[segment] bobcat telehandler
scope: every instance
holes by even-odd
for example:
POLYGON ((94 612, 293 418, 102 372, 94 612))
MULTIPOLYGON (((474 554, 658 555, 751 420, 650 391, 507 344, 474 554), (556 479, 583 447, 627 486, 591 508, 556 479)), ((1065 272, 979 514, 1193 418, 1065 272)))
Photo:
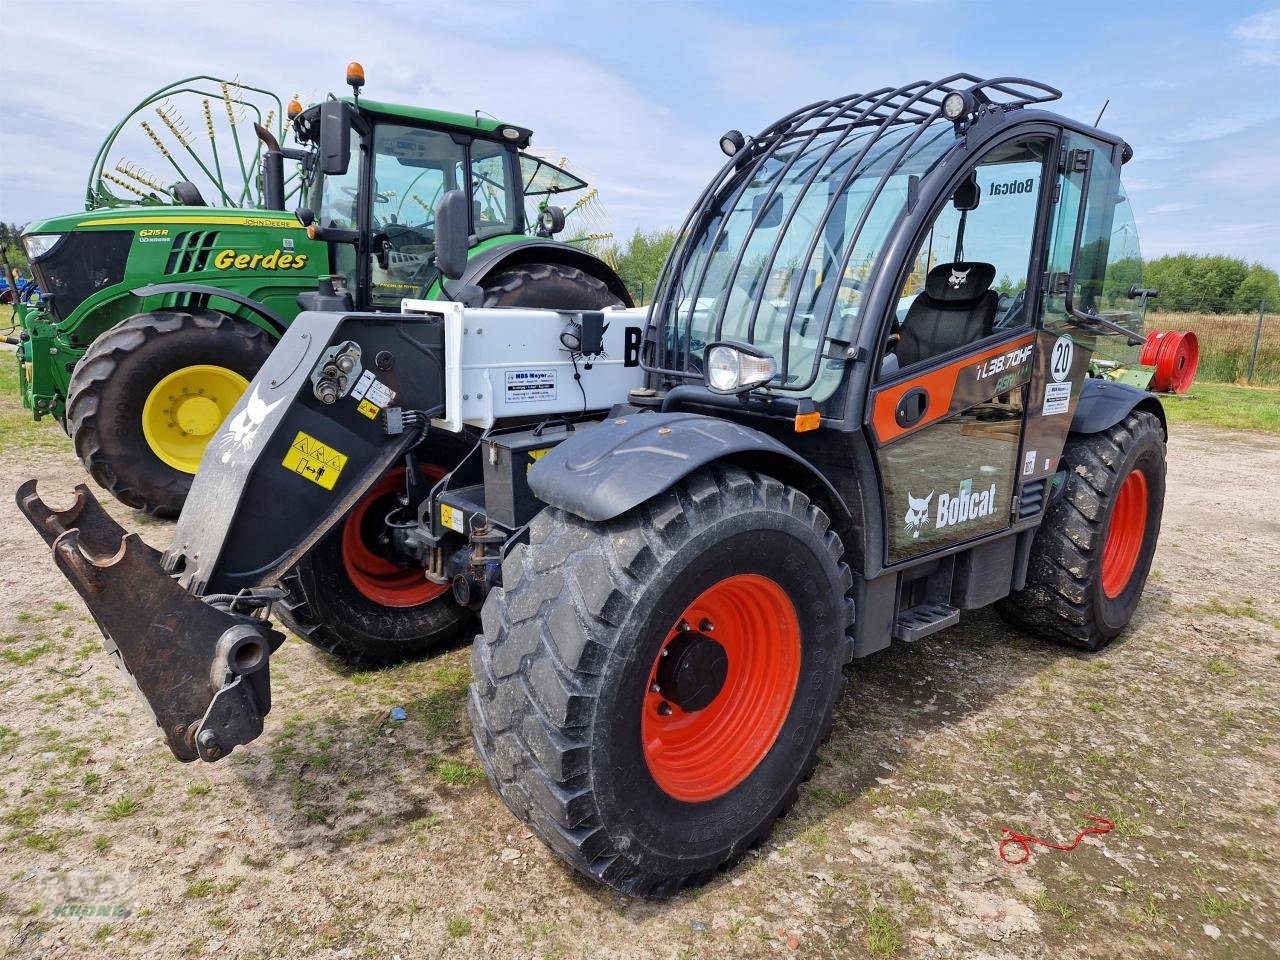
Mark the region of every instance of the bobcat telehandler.
POLYGON ((476 304, 595 308, 632 301, 617 272, 585 248, 552 237, 565 228, 565 211, 550 204, 588 185, 566 170, 526 153, 532 131, 496 119, 361 99, 364 69, 354 62, 346 72, 353 96, 303 107, 296 99, 286 107, 259 90, 261 106, 213 78, 197 77, 170 84, 144 100, 111 133, 98 152, 86 194, 88 210, 30 224, 22 237, 43 296, 38 306, 24 308, 17 351, 21 397, 36 418, 52 416, 62 423, 90 477, 122 503, 165 518, 178 515, 206 446, 321 279, 330 275, 353 309, 398 311, 402 298, 445 296, 433 261, 435 205, 446 190, 459 189, 469 196, 469 262, 459 282, 476 304), (136 116, 177 175, 203 178, 166 187, 128 163, 104 168, 126 123, 136 116), (182 93, 202 95, 209 157, 202 160, 174 105, 182 93), (225 105, 227 118, 256 118, 257 151, 243 159, 226 144, 248 120, 225 124, 218 138, 213 121, 225 105), (299 146, 281 147, 287 129, 299 146), (300 205, 305 223, 284 208, 300 205), (286 162, 297 164, 297 172, 285 177, 286 162))
MULTIPOLYGON (((69 509, 50 509, 27 482, 18 501, 101 626, 107 650, 134 683, 178 759, 214 761, 262 734, 270 704, 269 659, 283 639, 266 612, 303 620, 289 582, 313 581, 308 617, 326 617, 324 591, 339 565, 386 588, 386 613, 412 592, 441 621, 482 605, 469 704, 475 747, 495 789, 519 818, 573 867, 628 894, 665 895, 729 867, 765 836, 812 770, 851 661, 954 625, 963 611, 994 604, 1013 625, 1091 651, 1122 633, 1139 603, 1157 541, 1165 489, 1165 414, 1153 394, 1086 375, 1098 338, 1142 342, 1128 308, 1103 312, 1110 264, 1135 252, 1119 170, 1132 152, 1121 138, 1044 110, 1059 92, 1032 80, 961 75, 809 104, 750 138, 730 130, 720 144, 729 158, 685 220, 649 311, 498 310, 408 299, 400 316, 331 309, 302 314, 289 329, 206 454, 169 549, 160 554, 110 520, 83 486, 69 509)), ((448 277, 464 271, 468 198, 450 191, 436 211, 437 266, 448 277)))

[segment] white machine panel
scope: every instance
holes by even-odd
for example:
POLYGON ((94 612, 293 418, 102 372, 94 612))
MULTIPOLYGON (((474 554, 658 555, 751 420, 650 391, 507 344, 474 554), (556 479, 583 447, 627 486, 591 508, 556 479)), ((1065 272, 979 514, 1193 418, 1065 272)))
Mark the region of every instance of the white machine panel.
POLYGON ((464 424, 486 429, 505 417, 575 415, 587 410, 604 410, 626 401, 630 390, 644 387, 644 374, 638 358, 647 309, 605 309, 604 353, 590 358, 574 354, 561 343, 561 335, 579 312, 518 308, 469 308, 455 302, 406 299, 401 304, 405 313, 434 314, 444 318, 446 361, 445 414, 434 423, 456 433, 464 424))

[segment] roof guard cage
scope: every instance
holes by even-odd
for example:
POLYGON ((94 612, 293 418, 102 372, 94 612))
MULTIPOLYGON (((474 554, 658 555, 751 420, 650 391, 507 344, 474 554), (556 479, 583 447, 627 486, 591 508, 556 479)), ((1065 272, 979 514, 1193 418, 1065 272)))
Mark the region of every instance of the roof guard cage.
MULTIPOLYGON (((831 135, 831 141, 805 177, 786 217, 762 229, 777 229, 777 237, 765 259, 753 258, 751 270, 766 278, 777 262, 779 250, 803 198, 828 160, 857 132, 871 130, 833 190, 824 213, 814 223, 807 254, 798 262, 809 264, 839 201, 885 132, 914 124, 918 128, 871 161, 878 163, 892 153, 845 245, 837 276, 843 277, 874 203, 922 133, 942 116, 942 100, 952 91, 967 91, 978 108, 1017 109, 1060 99, 1060 90, 1024 78, 1004 77, 985 80, 964 72, 936 81, 919 81, 897 88, 884 88, 807 105, 775 122, 751 140, 719 170, 691 208, 656 283, 649 325, 658 329, 647 336, 643 364, 648 371, 682 380, 702 379, 692 348, 693 317, 713 258, 708 252, 699 266, 694 263, 696 250, 716 251, 722 243, 730 216, 717 217, 718 210, 732 211, 748 187, 757 181, 767 162, 775 158, 784 162, 767 193, 761 198, 721 289, 728 291, 737 283, 752 236, 760 228, 789 169, 821 135, 831 135), (796 146, 785 160, 778 152, 796 146), (686 273, 697 270, 691 284, 686 273), (702 242, 713 228, 711 242, 702 242)), ((778 376, 767 385, 769 389, 803 393, 815 383, 825 350, 816 349, 808 372, 792 372, 790 351, 801 286, 795 283, 786 309, 778 376)), ((746 341, 755 342, 756 323, 767 284, 756 282, 746 341)), ((715 309, 713 341, 721 338, 729 297, 723 295, 715 309)), ((833 310, 826 309, 815 343, 825 344, 833 310)), ((808 327, 816 316, 802 320, 808 327)))

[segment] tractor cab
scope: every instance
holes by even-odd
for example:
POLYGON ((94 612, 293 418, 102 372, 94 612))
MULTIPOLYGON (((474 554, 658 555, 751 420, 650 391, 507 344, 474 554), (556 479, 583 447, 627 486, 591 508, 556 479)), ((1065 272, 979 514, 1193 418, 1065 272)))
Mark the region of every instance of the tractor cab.
POLYGON ((456 192, 462 195, 469 256, 528 237, 548 238, 564 228, 564 212, 549 203, 553 195, 587 189, 587 182, 544 160, 519 152, 530 144, 531 130, 493 119, 359 99, 364 72, 354 63, 347 72, 355 97, 323 102, 303 111, 295 102, 291 124, 297 140, 308 148, 302 155, 304 185, 299 216, 314 238, 331 241, 332 274, 358 309, 398 310, 403 299, 422 297, 443 279, 436 256, 436 214, 447 195, 456 192))

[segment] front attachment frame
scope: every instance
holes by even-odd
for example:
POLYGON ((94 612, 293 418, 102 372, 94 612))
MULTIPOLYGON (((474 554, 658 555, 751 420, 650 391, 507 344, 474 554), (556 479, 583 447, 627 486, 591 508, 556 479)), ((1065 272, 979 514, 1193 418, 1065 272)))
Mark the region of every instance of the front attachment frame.
POLYGON ((86 486, 77 484, 75 503, 65 510, 51 510, 36 492, 36 480, 28 480, 17 489, 17 505, 52 550, 55 563, 87 605, 102 633, 104 649, 126 676, 152 714, 174 756, 183 761, 221 759, 236 746, 251 742, 263 732, 265 715, 270 711, 269 657, 285 639, 267 620, 234 612, 192 595, 161 567, 159 552, 113 521, 86 486))

